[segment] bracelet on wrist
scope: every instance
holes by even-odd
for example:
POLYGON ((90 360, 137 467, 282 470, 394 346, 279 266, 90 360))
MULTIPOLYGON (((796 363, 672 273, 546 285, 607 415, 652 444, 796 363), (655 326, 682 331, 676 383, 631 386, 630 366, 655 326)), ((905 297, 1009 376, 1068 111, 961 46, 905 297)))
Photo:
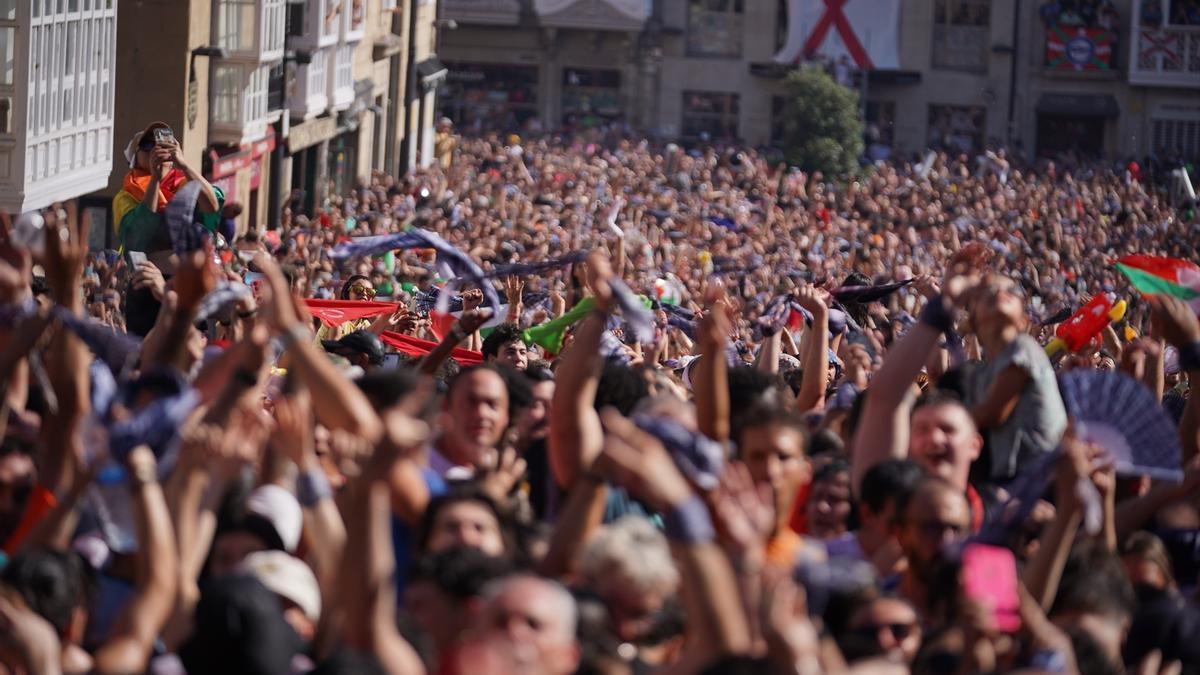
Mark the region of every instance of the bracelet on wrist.
POLYGON ((698 495, 693 495, 685 501, 677 505, 663 515, 664 527, 664 533, 668 539, 686 544, 692 544, 710 542, 715 540, 715 530, 708 507, 698 495))
POLYGON ((333 494, 332 486, 323 471, 318 468, 302 471, 296 480, 297 498, 302 507, 310 508, 326 499, 332 498, 333 494))
POLYGON ((943 296, 939 296, 929 300, 919 315, 919 322, 929 326, 943 333, 948 333, 953 327, 953 313, 952 308, 943 296))
POLYGON ((297 322, 285 330, 280 335, 281 341, 285 348, 290 348, 296 344, 308 338, 309 333, 303 324, 297 322))

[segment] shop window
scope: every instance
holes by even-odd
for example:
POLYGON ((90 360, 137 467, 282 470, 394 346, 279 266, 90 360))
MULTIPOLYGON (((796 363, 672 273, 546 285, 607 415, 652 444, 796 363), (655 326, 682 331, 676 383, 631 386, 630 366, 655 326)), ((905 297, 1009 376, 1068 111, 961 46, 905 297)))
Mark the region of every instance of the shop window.
POLYGON ((972 152, 981 148, 984 135, 986 115, 984 108, 976 106, 930 105, 928 121, 928 144, 933 147, 955 152, 972 152))
POLYGON ((737 94, 725 93, 684 91, 683 98, 682 132, 685 137, 729 140, 737 138, 738 132, 739 98, 737 94))
POLYGON ((460 128, 516 131, 531 125, 538 116, 538 68, 530 66, 460 62, 446 62, 448 73, 439 97, 444 115, 452 119, 460 128))
POLYGON ((616 70, 567 68, 563 70, 562 93, 562 113, 564 126, 586 128, 617 117, 621 114, 620 97, 620 72, 616 70))
POLYGON ((687 47, 689 55, 734 58, 741 56, 743 25, 743 0, 690 0, 688 7, 688 26, 687 47))
POLYGON ((973 72, 986 72, 990 41, 990 0, 934 0, 934 20, 932 64, 935 68, 973 72))

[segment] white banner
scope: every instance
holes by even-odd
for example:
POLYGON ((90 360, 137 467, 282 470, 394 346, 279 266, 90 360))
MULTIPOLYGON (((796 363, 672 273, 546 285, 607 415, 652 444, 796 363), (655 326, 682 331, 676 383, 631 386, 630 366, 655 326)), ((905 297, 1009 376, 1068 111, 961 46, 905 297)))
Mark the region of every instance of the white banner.
POLYGON ((899 69, 899 29, 901 0, 788 0, 788 36, 786 44, 774 57, 775 63, 794 64, 808 58, 822 58, 836 60, 846 57, 861 69, 899 69))

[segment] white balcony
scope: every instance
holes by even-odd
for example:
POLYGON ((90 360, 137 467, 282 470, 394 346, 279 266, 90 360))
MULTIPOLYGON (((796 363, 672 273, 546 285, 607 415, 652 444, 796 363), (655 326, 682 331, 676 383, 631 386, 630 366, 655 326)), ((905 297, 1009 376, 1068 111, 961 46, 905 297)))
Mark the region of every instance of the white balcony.
POLYGON ((282 59, 285 39, 285 0, 219 0, 213 5, 212 40, 214 45, 226 50, 228 61, 256 64, 272 63, 282 59))
POLYGON ((1133 18, 1131 36, 1133 46, 1129 61, 1129 82, 1135 85, 1190 88, 1200 90, 1200 25, 1184 25, 1172 23, 1178 16, 1172 16, 1170 0, 1141 0, 1137 5, 1133 18))
POLYGON ((210 113, 210 141, 215 144, 243 145, 266 138, 269 121, 267 101, 270 66, 222 62, 214 66, 210 85, 211 98, 210 113))
POLYGON ((113 85, 115 68, 116 0, 72 0, 66 3, 23 2, 0 0, 0 208, 13 213, 40 208, 54 202, 71 199, 106 186, 113 164, 113 85))
POLYGON ((311 52, 311 63, 297 66, 294 79, 294 87, 288 101, 292 117, 307 120, 322 113, 329 107, 329 62, 335 47, 318 48, 311 52))

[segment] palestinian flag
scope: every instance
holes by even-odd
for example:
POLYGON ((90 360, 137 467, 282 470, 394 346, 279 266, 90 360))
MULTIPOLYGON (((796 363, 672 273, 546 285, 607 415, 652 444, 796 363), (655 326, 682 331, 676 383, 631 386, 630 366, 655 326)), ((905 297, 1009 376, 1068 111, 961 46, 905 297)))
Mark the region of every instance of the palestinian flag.
POLYGON ((1186 301, 1196 311, 1200 314, 1200 267, 1189 261, 1166 257, 1139 255, 1131 255, 1118 259, 1117 269, 1127 276, 1136 290, 1146 295, 1169 295, 1186 301))

